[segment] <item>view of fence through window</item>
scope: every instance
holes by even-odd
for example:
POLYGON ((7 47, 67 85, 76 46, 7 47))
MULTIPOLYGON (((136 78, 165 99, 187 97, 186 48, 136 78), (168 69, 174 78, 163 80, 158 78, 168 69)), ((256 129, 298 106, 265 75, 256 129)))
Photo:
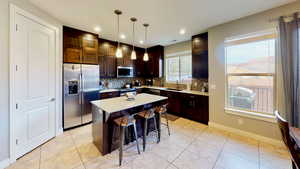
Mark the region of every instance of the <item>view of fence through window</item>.
POLYGON ((191 80, 192 76, 192 66, 191 68, 192 62, 191 64, 192 60, 191 55, 182 55, 178 56, 170 57, 166 58, 166 80, 169 82, 183 82, 189 80, 191 80))
POLYGON ((249 37, 226 41, 226 55, 227 95, 226 97, 227 107, 230 108, 249 111, 253 112, 270 114, 273 113, 274 105, 274 98, 275 58, 275 33, 268 33, 270 34, 256 35, 249 37))

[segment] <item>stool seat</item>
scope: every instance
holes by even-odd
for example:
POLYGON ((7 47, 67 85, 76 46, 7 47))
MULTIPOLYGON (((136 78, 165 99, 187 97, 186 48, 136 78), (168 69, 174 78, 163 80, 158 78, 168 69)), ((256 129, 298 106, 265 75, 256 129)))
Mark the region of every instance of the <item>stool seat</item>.
POLYGON ((126 127, 134 124, 136 121, 132 116, 125 116, 118 118, 113 121, 119 126, 126 127))
POLYGON ((140 112, 137 114, 138 116, 146 119, 153 118, 155 116, 154 109, 149 109, 151 110, 145 110, 141 112, 140 112))

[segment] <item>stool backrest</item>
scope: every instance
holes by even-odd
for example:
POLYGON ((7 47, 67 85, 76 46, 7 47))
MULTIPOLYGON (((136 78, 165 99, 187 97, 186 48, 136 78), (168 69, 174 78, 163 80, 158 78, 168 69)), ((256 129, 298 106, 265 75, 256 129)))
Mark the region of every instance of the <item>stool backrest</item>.
POLYGON ((286 146, 287 146, 290 153, 292 157, 292 161, 296 164, 298 169, 300 169, 300 155, 299 151, 300 149, 296 143, 296 142, 293 137, 291 137, 290 133, 289 126, 288 122, 283 118, 282 118, 278 112, 277 110, 275 113, 275 115, 277 120, 282 136, 282 138, 286 146))
POLYGON ((165 105, 162 105, 156 108, 156 111, 160 113, 162 113, 167 112, 167 108, 168 104, 163 104, 165 105))

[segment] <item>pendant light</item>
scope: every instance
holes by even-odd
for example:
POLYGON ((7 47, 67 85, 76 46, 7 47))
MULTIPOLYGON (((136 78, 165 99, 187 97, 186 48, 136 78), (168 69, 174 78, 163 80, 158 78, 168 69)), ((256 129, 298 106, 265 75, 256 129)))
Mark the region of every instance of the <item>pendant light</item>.
POLYGON ((120 49, 120 44, 119 35, 120 37, 119 30, 119 17, 122 13, 123 12, 119 10, 115 10, 114 12, 117 16, 117 41, 118 45, 117 43, 116 57, 118 58, 122 58, 123 57, 121 47, 120 49))
MULTIPOLYGON (((147 42, 147 29, 149 25, 150 24, 145 24, 147 23, 143 24, 143 25, 145 28, 145 45, 147 42)), ((147 48, 146 46, 145 51, 143 58, 144 61, 149 61, 149 57, 147 52, 147 48)))
POLYGON ((133 25, 133 32, 132 43, 132 47, 131 60, 136 60, 136 53, 134 48, 135 36, 135 23, 137 20, 137 19, 133 17, 129 19, 132 21, 133 25))

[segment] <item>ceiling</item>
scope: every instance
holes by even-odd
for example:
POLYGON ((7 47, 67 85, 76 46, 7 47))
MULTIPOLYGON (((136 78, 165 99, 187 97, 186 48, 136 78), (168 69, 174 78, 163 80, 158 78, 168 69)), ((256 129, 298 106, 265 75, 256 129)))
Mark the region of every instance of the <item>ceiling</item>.
POLYGON ((200 33, 206 30, 210 27, 256 13, 295 1, 296 0, 208 0, 28 0, 57 19, 65 25, 92 32, 95 32, 93 28, 97 26, 101 27, 100 37, 105 39, 116 40, 117 28, 116 29, 117 21, 116 16, 113 11, 118 8, 124 12, 120 17, 120 33, 124 34, 127 38, 120 40, 126 43, 132 43, 132 24, 129 18, 135 16, 138 20, 136 24, 136 45, 140 47, 158 45, 156 44, 167 45, 190 39, 192 35, 200 33), (144 32, 143 23, 150 23, 147 43, 142 45, 138 43, 140 40, 144 40, 144 32), (183 35, 179 34, 180 29, 185 29, 186 33, 183 35))

